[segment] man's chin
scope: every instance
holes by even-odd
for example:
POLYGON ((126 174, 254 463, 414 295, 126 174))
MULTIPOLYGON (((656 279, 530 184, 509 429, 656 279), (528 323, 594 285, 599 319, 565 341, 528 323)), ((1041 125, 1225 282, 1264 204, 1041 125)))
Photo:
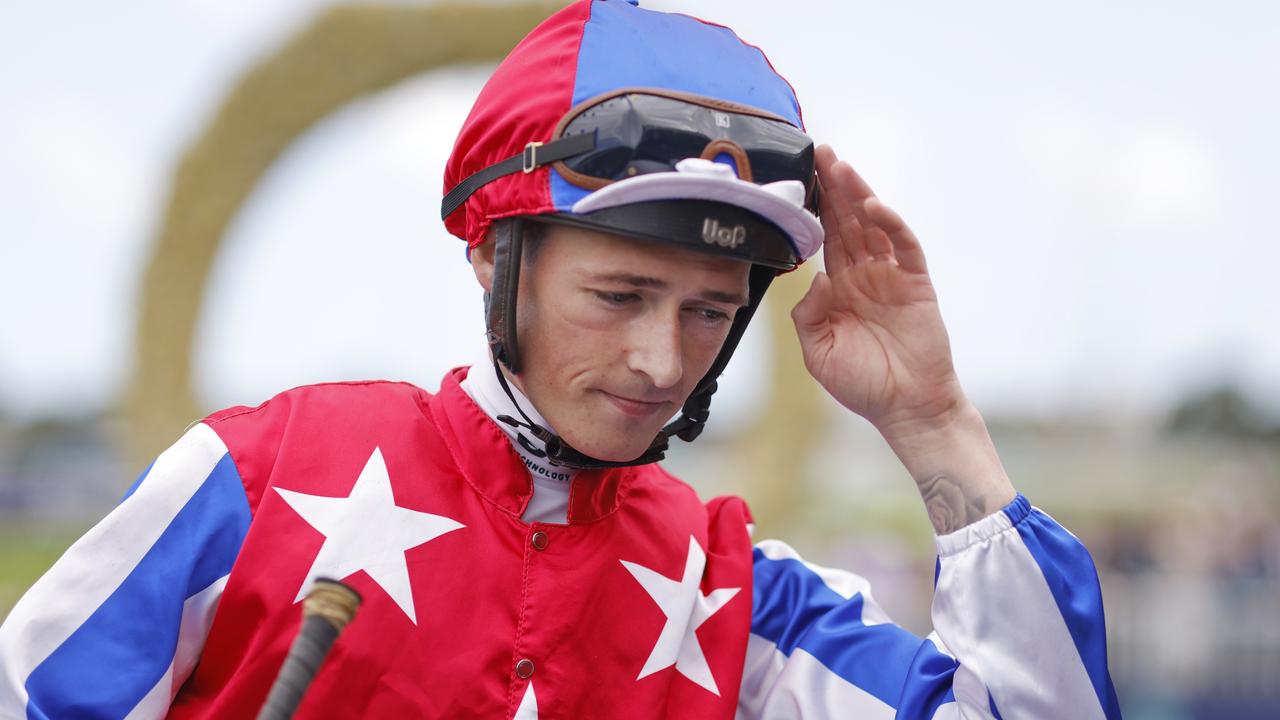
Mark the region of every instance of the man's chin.
POLYGON ((629 433, 624 442, 619 442, 617 437, 578 437, 563 435, 563 440, 576 450, 592 458, 609 462, 629 462, 638 458, 648 450, 658 431, 654 431, 645 435, 629 433))

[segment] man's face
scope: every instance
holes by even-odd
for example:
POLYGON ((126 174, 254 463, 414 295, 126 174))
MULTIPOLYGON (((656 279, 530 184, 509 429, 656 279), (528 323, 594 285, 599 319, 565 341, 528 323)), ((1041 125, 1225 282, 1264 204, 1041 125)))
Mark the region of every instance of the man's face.
MULTIPOLYGON (((747 302, 749 265, 741 261, 573 227, 548 225, 533 260, 523 263, 518 300, 518 338, 524 368, 515 381, 559 435, 580 452, 603 460, 628 461, 642 455, 663 425, 676 414, 715 359, 727 335, 736 311, 747 302)), ((492 252, 481 252, 474 260, 480 275, 492 252)))

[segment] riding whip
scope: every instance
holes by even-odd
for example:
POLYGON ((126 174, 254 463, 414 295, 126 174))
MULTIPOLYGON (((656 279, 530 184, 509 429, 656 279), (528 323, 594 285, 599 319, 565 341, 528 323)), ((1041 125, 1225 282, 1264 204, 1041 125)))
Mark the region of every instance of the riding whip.
POLYGON ((303 621, 277 677, 258 716, 258 720, 290 720, 329 650, 341 631, 353 617, 361 601, 359 594, 345 584, 326 578, 318 578, 303 602, 303 621))

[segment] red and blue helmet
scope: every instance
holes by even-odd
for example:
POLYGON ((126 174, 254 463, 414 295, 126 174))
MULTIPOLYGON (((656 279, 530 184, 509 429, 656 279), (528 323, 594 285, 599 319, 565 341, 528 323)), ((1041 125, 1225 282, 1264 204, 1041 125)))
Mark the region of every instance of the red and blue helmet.
MULTIPOLYGON (((760 49, 741 40, 731 29, 685 15, 654 12, 620 0, 589 0, 572 4, 541 23, 502 62, 481 91, 460 132, 445 170, 444 187, 454 201, 468 189, 469 196, 443 213, 447 229, 474 247, 483 241, 493 220, 506 217, 583 213, 581 203, 594 210, 634 202, 686 198, 718 201, 752 210, 784 231, 798 261, 803 261, 821 245, 821 230, 812 213, 797 212, 794 206, 813 208, 812 144, 804 134, 800 106, 792 87, 773 67, 760 49), (706 121, 728 138, 706 136, 713 148, 682 138, 669 148, 667 174, 676 186, 664 195, 665 178, 644 177, 644 191, 585 182, 572 157, 544 164, 545 148, 575 123, 592 124, 583 114, 605 109, 628 116, 618 121, 624 125, 647 113, 679 112, 657 106, 682 102, 707 109, 706 121), (742 185, 693 177, 707 173, 725 181, 724 175, 702 165, 681 174, 674 166, 682 151, 694 158, 712 160, 730 166, 742 185), (505 162, 512 172, 460 189, 468 179, 505 162), (764 147, 758 152, 734 140, 733 131, 739 127, 754 133, 764 147), (801 182, 799 203, 796 188, 774 184, 786 179, 801 182), (777 148, 790 142, 793 146, 779 159, 777 148), (796 137, 784 137, 788 128, 796 137)), ((641 174, 657 174, 641 162, 641 174)), ((662 124, 680 121, 661 116, 662 124)))
POLYGON ((487 300, 488 337, 495 361, 521 372, 515 318, 523 226, 528 221, 562 223, 729 256, 751 263, 748 305, 738 311, 721 352, 685 403, 681 416, 661 431, 645 454, 629 462, 607 462, 583 455, 528 418, 519 424, 544 442, 551 462, 576 468, 642 464, 661 459, 671 434, 690 441, 702 431, 716 383, 773 277, 812 256, 821 246, 823 232, 816 218, 817 192, 812 141, 804 133, 800 106, 791 85, 777 73, 761 50, 743 41, 729 28, 684 15, 648 11, 624 0, 584 0, 568 6, 539 25, 512 50, 481 91, 460 132, 445 170, 442 216, 448 230, 473 248, 495 236, 494 282, 487 300))

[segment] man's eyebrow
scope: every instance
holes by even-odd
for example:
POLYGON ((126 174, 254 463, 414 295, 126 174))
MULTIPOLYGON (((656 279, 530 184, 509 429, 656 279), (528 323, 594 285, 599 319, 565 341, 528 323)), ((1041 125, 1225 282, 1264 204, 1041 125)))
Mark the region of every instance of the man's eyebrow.
MULTIPOLYGON (((591 280, 598 282, 610 282, 630 285, 634 287, 664 290, 670 288, 670 283, 662 278, 621 272, 617 273, 594 273, 589 276, 591 280)), ((712 289, 705 289, 697 296, 710 301, 738 306, 744 306, 748 304, 748 298, 743 294, 712 289)))

